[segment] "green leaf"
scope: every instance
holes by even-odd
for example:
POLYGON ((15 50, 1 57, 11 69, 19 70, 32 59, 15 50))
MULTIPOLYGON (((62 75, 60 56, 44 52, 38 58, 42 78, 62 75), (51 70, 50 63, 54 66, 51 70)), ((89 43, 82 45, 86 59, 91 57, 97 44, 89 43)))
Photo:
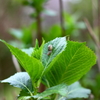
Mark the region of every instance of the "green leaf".
POLYGON ((66 92, 64 92, 68 89, 67 88, 66 84, 62 84, 49 88, 43 92, 32 97, 36 98, 41 99, 45 97, 49 96, 53 94, 57 94, 66 95, 66 92))
POLYGON ((53 94, 59 94, 58 98, 60 99, 58 100, 63 100, 59 98, 63 98, 69 99, 76 98, 88 98, 88 97, 91 92, 89 89, 86 89, 82 87, 79 83, 80 82, 77 82, 73 83, 74 84, 67 86, 69 85, 63 84, 59 84, 61 85, 54 86, 50 88, 49 88, 43 92, 32 97, 40 99, 44 98, 53 94))
MULTIPOLYGON (((28 100, 33 97, 31 96, 30 96, 29 92, 25 91, 26 90, 21 90, 20 93, 17 98, 19 100, 27 100, 28 98, 28 100)), ((31 92, 34 93, 34 92, 35 91, 31 92)))
POLYGON ((30 76, 32 80, 32 82, 35 82, 39 80, 37 79, 39 79, 44 68, 41 62, 35 58, 30 56, 24 52, 19 49, 14 47, 2 40, 0 40, 1 41, 8 47, 14 56, 18 59, 22 66, 28 73, 30 76))
POLYGON ((25 91, 26 90, 21 90, 18 96, 18 98, 25 96, 30 96, 29 92, 25 91))
POLYGON ((33 49, 39 49, 39 44, 37 39, 36 38, 35 48, 33 49))
POLYGON ((66 97, 67 99, 78 98, 88 98, 90 93, 92 92, 88 89, 83 88, 80 84, 79 82, 76 82, 72 84, 73 85, 68 86, 66 93, 67 93, 66 97))
POLYGON ((31 94, 33 91, 32 81, 31 81, 30 77, 27 72, 21 72, 17 73, 14 75, 6 79, 1 81, 1 83, 11 83, 9 84, 15 87, 17 87, 23 89, 23 90, 31 95, 31 94))
POLYGON ((69 85, 70 84, 74 83, 74 82, 79 80, 83 75, 87 73, 90 69, 96 62, 96 57, 93 51, 91 51, 86 45, 85 47, 85 43, 74 42, 72 41, 68 41, 68 44, 65 50, 53 60, 51 64, 48 66, 49 70, 45 75, 51 87, 52 86, 63 83, 65 83, 69 85))
POLYGON ((47 67, 55 57, 63 51, 64 51, 65 48, 67 43, 66 42, 66 37, 59 37, 61 38, 57 38, 45 44, 43 49, 42 58, 43 59, 41 59, 44 66, 47 67), (52 45, 52 51, 50 55, 48 55, 49 51, 48 50, 48 46, 51 45, 52 45))

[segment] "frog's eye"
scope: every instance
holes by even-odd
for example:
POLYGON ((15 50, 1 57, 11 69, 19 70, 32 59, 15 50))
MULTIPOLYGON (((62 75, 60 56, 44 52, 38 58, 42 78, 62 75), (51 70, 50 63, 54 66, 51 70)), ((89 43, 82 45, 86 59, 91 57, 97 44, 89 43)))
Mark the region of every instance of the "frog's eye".
POLYGON ((53 47, 52 45, 48 45, 48 51, 52 51, 53 47))

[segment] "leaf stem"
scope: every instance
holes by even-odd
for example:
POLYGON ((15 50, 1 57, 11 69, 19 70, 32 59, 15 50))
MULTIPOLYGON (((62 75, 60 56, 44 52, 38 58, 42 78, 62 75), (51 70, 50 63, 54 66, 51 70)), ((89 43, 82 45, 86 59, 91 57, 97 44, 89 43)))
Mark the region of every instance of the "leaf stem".
POLYGON ((41 19, 41 12, 38 12, 36 9, 37 17, 36 15, 37 27, 37 38, 39 41, 39 45, 41 45, 42 41, 42 32, 41 19))
POLYGON ((57 94, 54 100, 58 100, 58 96, 60 95, 57 94))
POLYGON ((38 90, 35 84, 32 82, 33 84, 34 91, 34 95, 36 95, 38 90))

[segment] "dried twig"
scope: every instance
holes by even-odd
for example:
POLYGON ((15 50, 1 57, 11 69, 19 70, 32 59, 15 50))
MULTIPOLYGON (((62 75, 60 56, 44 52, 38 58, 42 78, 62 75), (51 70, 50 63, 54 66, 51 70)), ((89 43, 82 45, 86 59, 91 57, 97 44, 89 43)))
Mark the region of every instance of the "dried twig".
POLYGON ((89 33, 91 37, 95 43, 97 47, 96 48, 96 53, 98 58, 97 62, 98 60, 98 67, 100 72, 100 44, 99 40, 95 34, 87 19, 85 18, 84 20, 89 31, 89 33))
POLYGON ((84 20, 87 27, 89 31, 89 33, 91 37, 95 43, 98 48, 100 49, 100 45, 99 41, 92 28, 90 24, 89 25, 89 21, 85 18, 84 20))
POLYGON ((12 55, 12 59, 16 70, 17 72, 21 72, 21 69, 17 60, 14 55, 12 55))

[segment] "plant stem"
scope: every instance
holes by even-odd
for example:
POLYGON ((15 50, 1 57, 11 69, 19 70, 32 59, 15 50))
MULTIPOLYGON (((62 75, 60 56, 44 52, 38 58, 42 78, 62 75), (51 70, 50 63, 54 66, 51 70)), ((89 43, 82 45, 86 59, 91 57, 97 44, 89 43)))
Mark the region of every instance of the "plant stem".
POLYGON ((58 94, 57 94, 54 100, 58 100, 58 94))
POLYGON ((59 4, 60 8, 59 11, 60 9, 60 21, 62 32, 62 36, 66 35, 65 34, 64 22, 63 9, 63 4, 62 0, 59 0, 59 4))
POLYGON ((99 43, 100 41, 100 0, 98 0, 98 33, 99 43))
MULTIPOLYGON (((39 46, 40 46, 42 42, 42 31, 41 18, 41 11, 40 13, 37 9, 36 11, 37 15, 36 19, 37 23, 37 40, 38 38, 39 46)), ((45 86, 41 83, 39 88, 39 92, 43 92, 45 90, 45 86)))
POLYGON ((17 72, 21 72, 21 69, 19 64, 17 60, 13 54, 12 56, 12 60, 14 64, 14 66, 17 72))
POLYGON ((96 2, 93 0, 92 1, 92 9, 93 21, 93 30, 97 25, 97 21, 96 20, 98 17, 97 10, 95 6, 96 6, 96 2))
POLYGON ((39 45, 41 45, 42 41, 42 32, 41 19, 41 13, 37 11, 36 10, 37 14, 36 20, 37 22, 37 38, 39 42, 39 45))

